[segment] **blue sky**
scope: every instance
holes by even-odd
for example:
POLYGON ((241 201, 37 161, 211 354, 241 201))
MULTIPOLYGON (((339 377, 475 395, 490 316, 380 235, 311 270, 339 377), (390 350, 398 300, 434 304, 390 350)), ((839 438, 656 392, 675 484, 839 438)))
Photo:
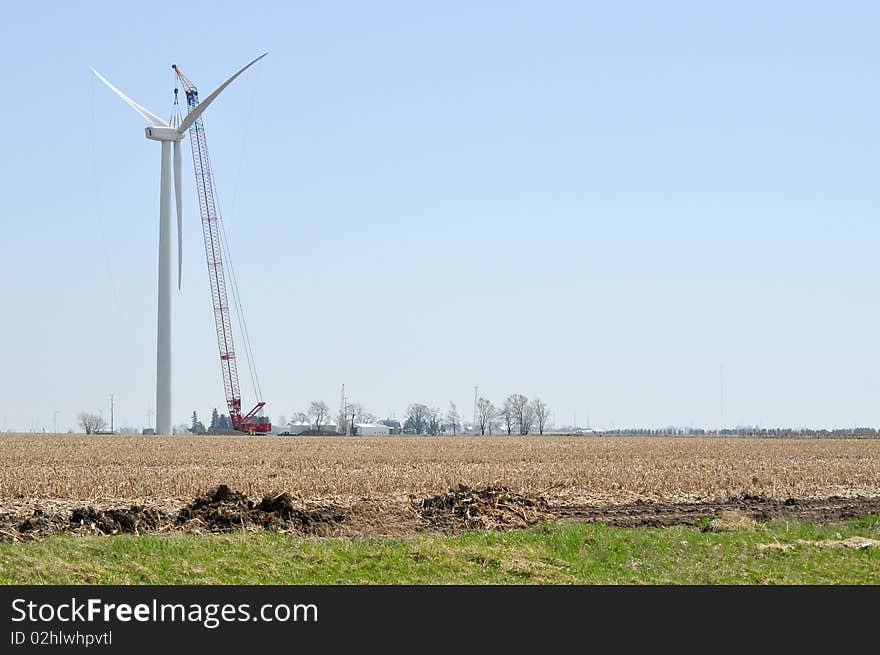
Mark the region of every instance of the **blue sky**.
MULTIPOLYGON (((186 3, 167 16, 126 3, 58 3, 49 10, 22 4, 6 7, 0 35, 4 74, 2 187, 4 297, 0 429, 43 427, 72 427, 80 409, 108 411, 108 393, 117 395, 117 422, 143 426, 154 401, 159 147, 143 138, 143 121, 89 75, 89 65, 160 116, 171 113, 174 62, 207 93, 257 53, 271 54, 234 83, 205 114, 206 133, 262 385, 272 419, 302 409, 315 398, 337 406, 340 384, 376 414, 400 413, 413 401, 445 407, 451 399, 470 417, 474 385, 496 402, 513 392, 542 396, 560 423, 591 421, 597 427, 738 424, 838 426, 880 425, 877 287, 878 47, 874 33, 880 7, 870 2, 609 3, 552 2, 186 3)), ((224 404, 188 141, 184 143, 185 245, 183 290, 174 298, 174 423, 224 404)), ((244 404, 255 399, 244 383, 244 404)))

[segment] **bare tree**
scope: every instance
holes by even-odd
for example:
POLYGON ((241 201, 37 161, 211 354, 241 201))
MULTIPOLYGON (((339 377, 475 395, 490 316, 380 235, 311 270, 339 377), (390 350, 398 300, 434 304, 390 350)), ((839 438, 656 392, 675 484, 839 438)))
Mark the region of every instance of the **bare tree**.
POLYGON ((521 435, 525 435, 529 434, 533 427, 535 422, 534 408, 532 404, 527 402, 523 408, 519 422, 520 432, 521 435))
POLYGON ((362 410, 362 407, 356 403, 347 403, 345 409, 345 414, 343 417, 343 427, 340 431, 344 434, 349 434, 354 435, 356 431, 355 425, 358 416, 362 410))
POLYGON ((536 398, 531 402, 532 411, 536 425, 539 431, 539 434, 543 435, 547 422, 548 416, 548 411, 546 403, 545 403, 538 398, 536 398))
POLYGON ((365 409, 364 406, 358 403, 352 403, 346 405, 346 415, 344 418, 345 424, 348 429, 350 434, 354 435, 356 431, 355 427, 356 423, 366 423, 373 422, 376 417, 365 409))
MULTIPOLYGON (((505 405, 509 404, 513 415, 513 424, 517 427, 520 434, 527 434, 528 429, 532 426, 525 427, 530 421, 530 417, 527 416, 529 404, 527 397, 521 394, 512 394, 505 400, 505 405)), ((510 431, 510 424, 508 428, 510 431)))
POLYGON ((407 416, 404 423, 404 431, 416 434, 424 434, 428 427, 431 410, 424 404, 417 403, 410 405, 407 409, 407 416))
POLYGON ((442 415, 440 409, 436 407, 432 407, 429 411, 427 430, 431 435, 438 435, 442 428, 442 415))
POLYGON ((80 412, 77 416, 78 424, 82 427, 86 434, 92 434, 98 431, 106 428, 106 422, 100 415, 87 412, 80 412))
POLYGON ((492 403, 492 402, 485 398, 481 397, 477 401, 479 427, 481 435, 485 435, 488 431, 491 435, 492 427, 492 422, 494 421, 496 414, 496 409, 492 403))
POLYGON ((324 401, 312 401, 309 406, 308 415, 311 422, 315 430, 320 431, 325 423, 329 414, 329 408, 324 401))
POLYGON ((301 425, 307 423, 309 420, 308 414, 305 412, 294 412, 292 416, 291 423, 298 423, 301 425))
POLYGON ((500 409, 499 415, 503 422, 508 436, 512 435, 513 427, 516 423, 516 418, 517 414, 512 401, 512 396, 509 396, 503 403, 500 409))
POLYGON ((450 401, 448 410, 445 418, 447 426, 451 426, 453 435, 457 435, 457 430, 460 424, 460 416, 454 402, 450 401))

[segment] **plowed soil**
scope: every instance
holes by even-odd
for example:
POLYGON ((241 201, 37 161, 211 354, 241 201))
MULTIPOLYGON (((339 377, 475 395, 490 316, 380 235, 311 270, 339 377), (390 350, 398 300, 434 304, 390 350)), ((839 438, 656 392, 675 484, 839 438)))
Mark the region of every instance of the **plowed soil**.
POLYGON ((93 535, 138 534, 161 532, 215 533, 219 532, 272 530, 310 537, 389 537, 404 538, 426 533, 453 534, 468 530, 517 530, 543 522, 570 520, 626 527, 663 527, 677 525, 697 525, 730 514, 758 521, 789 519, 819 524, 880 514, 880 497, 831 497, 820 499, 776 499, 745 494, 733 499, 698 502, 640 502, 610 505, 552 504, 541 495, 528 496, 499 485, 472 488, 461 484, 445 492, 421 498, 413 497, 397 502, 367 499, 345 505, 318 499, 302 499, 285 492, 265 495, 258 502, 222 484, 179 508, 131 506, 127 508, 83 506, 65 507, 63 503, 28 508, 4 505, 0 514, 0 541, 27 541, 55 534, 93 535))
POLYGON ((787 519, 820 524, 859 518, 872 515, 880 515, 880 497, 859 497, 851 498, 833 497, 822 499, 790 499, 782 500, 746 495, 745 496, 724 501, 685 503, 657 503, 647 502, 599 507, 585 506, 570 506, 557 508, 556 514, 559 518, 593 523, 597 522, 620 527, 663 527, 675 525, 697 525, 706 518, 717 517, 729 512, 735 512, 758 521, 783 520, 787 519))

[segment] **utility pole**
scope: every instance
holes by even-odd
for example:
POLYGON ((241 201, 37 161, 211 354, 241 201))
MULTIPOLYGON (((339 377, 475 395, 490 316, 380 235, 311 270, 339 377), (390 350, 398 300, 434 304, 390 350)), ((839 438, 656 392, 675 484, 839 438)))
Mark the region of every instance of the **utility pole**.
POLYGON ((474 385, 474 396, 473 417, 472 428, 475 434, 476 433, 477 419, 478 390, 478 386, 474 385))
POLYGON ((724 368, 722 363, 719 370, 720 390, 720 408, 721 424, 719 427, 719 432, 724 426, 724 368))
POLYGON ((347 419, 347 410, 345 392, 345 387, 344 382, 341 387, 340 414, 340 418, 341 424, 337 426, 338 430, 344 435, 348 435, 347 425, 346 427, 347 419))
POLYGON ((109 394, 110 404, 110 417, 111 423, 110 427, 111 435, 114 431, 114 394, 109 394))

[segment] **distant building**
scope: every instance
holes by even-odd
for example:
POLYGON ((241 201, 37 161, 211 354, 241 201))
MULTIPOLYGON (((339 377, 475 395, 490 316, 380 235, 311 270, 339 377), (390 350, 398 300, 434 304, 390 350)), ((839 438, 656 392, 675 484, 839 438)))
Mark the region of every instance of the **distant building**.
POLYGON ((356 435, 360 436, 379 435, 385 435, 392 434, 391 429, 393 429, 382 422, 380 423, 356 423, 354 424, 356 435))
MULTIPOLYGON (((309 422, 295 421, 290 421, 287 425, 281 429, 281 432, 286 432, 292 435, 300 434, 306 431, 314 429, 314 424, 309 422)), ((337 423, 333 421, 321 424, 321 432, 333 432, 337 431, 337 423)))
POLYGON ((401 422, 397 420, 393 419, 386 419, 378 422, 388 428, 387 434, 402 434, 403 431, 401 422))

